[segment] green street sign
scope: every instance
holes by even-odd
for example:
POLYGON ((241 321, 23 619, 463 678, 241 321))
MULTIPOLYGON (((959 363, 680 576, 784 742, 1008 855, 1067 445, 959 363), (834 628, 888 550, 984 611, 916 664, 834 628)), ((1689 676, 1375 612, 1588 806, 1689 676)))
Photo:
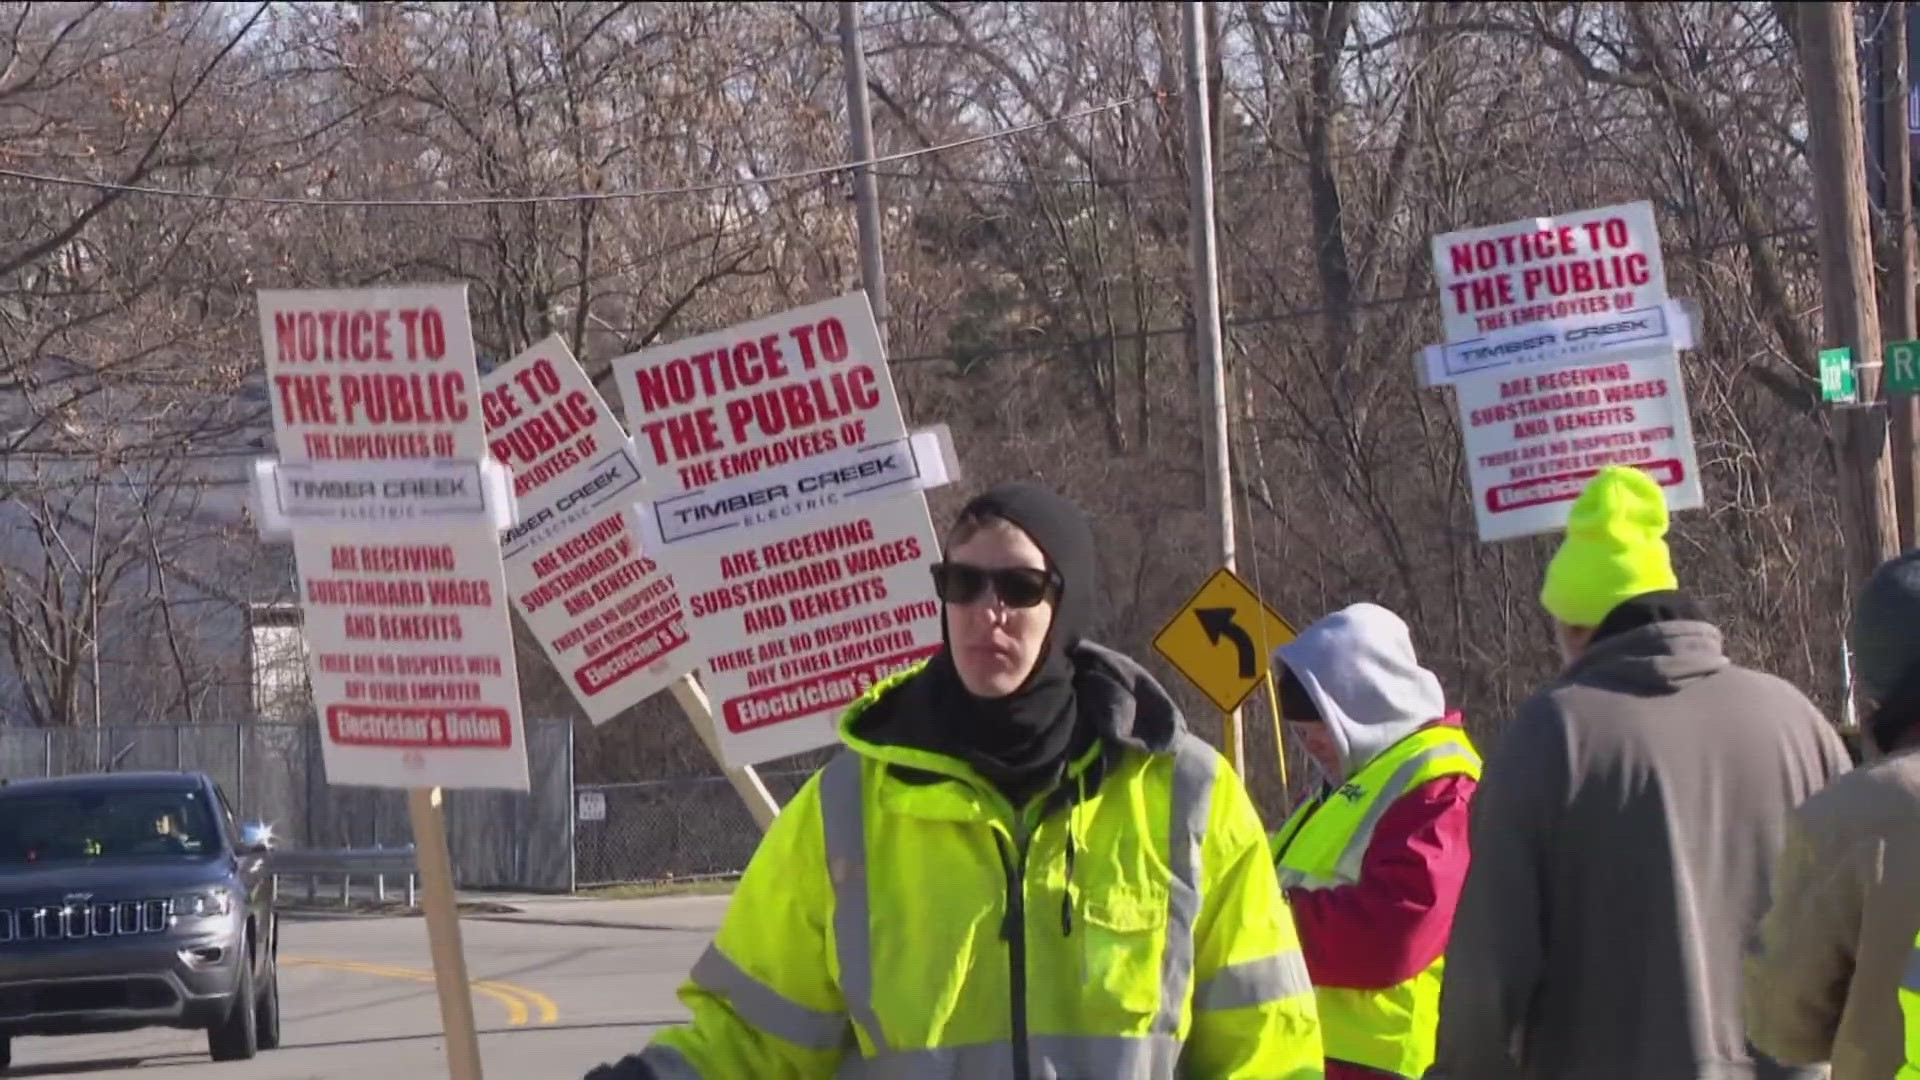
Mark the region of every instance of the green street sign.
POLYGON ((1889 342, 1884 351, 1884 388, 1887 393, 1910 394, 1920 393, 1920 341, 1889 342))
POLYGON ((1857 385, 1853 367, 1850 347, 1841 347, 1821 351, 1819 355, 1819 369, 1823 402, 1854 402, 1857 397, 1857 385))

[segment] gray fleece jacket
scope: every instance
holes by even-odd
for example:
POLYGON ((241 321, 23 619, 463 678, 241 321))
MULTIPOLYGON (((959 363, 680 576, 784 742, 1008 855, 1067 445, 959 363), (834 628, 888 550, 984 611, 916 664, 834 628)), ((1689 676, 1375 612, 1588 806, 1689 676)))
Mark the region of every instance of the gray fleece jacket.
POLYGON ((1849 767, 1838 736, 1802 694, 1779 679, 1735 666, 1723 655, 1721 634, 1707 623, 1663 621, 1597 640, 1576 664, 1526 702, 1490 756, 1475 800, 1471 840, 1474 856, 1450 939, 1438 1032, 1438 1059, 1427 1080, 1814 1080, 1821 1071, 1783 1067, 1755 1055, 1745 1036, 1741 1000, 1742 948, 1769 904, 1769 878, 1794 807, 1849 767))

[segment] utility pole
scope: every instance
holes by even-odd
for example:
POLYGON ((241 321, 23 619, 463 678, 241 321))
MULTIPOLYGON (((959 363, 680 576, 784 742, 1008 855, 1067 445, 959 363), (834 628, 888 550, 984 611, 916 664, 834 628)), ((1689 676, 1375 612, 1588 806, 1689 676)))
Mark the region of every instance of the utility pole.
MULTIPOLYGON (((1920 326, 1916 326, 1916 282, 1912 158, 1906 106, 1911 76, 1908 52, 1910 5, 1900 0, 1883 4, 1878 22, 1878 61, 1875 72, 1879 140, 1877 145, 1885 236, 1881 251, 1886 283, 1882 298, 1885 337, 1892 342, 1920 339, 1920 326)), ((1888 398, 1898 540, 1901 550, 1913 548, 1920 533, 1920 509, 1915 504, 1920 492, 1920 447, 1916 447, 1916 430, 1920 428, 1920 396, 1906 394, 1888 398)))
POLYGON ((1863 148, 1862 108, 1850 2, 1817 2, 1797 5, 1808 108, 1808 123, 1819 229, 1825 344, 1850 347, 1857 367, 1858 406, 1841 408, 1834 419, 1840 447, 1839 484, 1849 568, 1855 580, 1863 580, 1881 562, 1898 552, 1886 409, 1880 393, 1881 334, 1876 299, 1863 148))
MULTIPOLYGON (((1202 392, 1208 411, 1206 442, 1209 509, 1217 516, 1222 563, 1229 570, 1236 568, 1234 505, 1231 497, 1229 423, 1224 367, 1217 260, 1207 55, 1206 14, 1201 0, 1193 0, 1183 5, 1183 29, 1186 58, 1186 126, 1191 186, 1189 228, 1194 277, 1192 301, 1202 392)), ((1245 776, 1244 741, 1241 712, 1236 710, 1226 715, 1224 727, 1224 752, 1235 771, 1245 776)), ((1258 661, 1265 666, 1269 659, 1263 655, 1258 661)))
POLYGON ((863 285, 871 305, 883 347, 887 343, 889 320, 876 183, 871 164, 874 155, 870 105, 865 57, 860 35, 861 4, 855 0, 840 2, 840 32, 846 80, 851 153, 855 161, 853 176, 863 285))

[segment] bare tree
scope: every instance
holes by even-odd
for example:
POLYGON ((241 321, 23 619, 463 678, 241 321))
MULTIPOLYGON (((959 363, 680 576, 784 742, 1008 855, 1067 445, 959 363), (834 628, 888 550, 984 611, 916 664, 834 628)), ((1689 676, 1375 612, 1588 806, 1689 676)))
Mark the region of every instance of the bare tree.
MULTIPOLYGON (((232 508, 240 462, 267 445, 252 291, 423 280, 463 281, 487 362, 560 331, 597 375, 616 354, 852 289, 858 280, 834 4, 796 0, 759 5, 639 3, 273 6, 0 5, 0 169, 103 186, 0 177, 0 443, 14 486, 5 598, 38 723, 90 717, 96 645, 104 683, 138 670, 140 691, 107 689, 105 702, 177 719, 220 713, 235 672, 220 646, 260 590, 284 597, 284 572, 232 508), (137 627, 123 647, 96 629, 137 627)), ((1735 650, 1833 702, 1845 567, 1835 542, 1837 442, 1813 386, 1818 267, 1811 241, 1805 116, 1793 28, 1765 3, 1249 3, 1217 4, 1216 151, 1243 570, 1296 623, 1360 598, 1400 609, 1479 732, 1493 731, 1553 661, 1534 596, 1548 541, 1477 542, 1452 398, 1414 382, 1408 357, 1439 335, 1429 237, 1456 229, 1645 198, 1656 207, 1672 292, 1701 306, 1702 342, 1683 362, 1710 506, 1675 521, 1681 575, 1725 624, 1735 650)), ((1208 571, 1197 381, 1191 356, 1179 38, 1170 4, 883 2, 864 4, 890 289, 894 375, 913 422, 947 422, 975 479, 1038 476, 1086 503, 1100 521, 1107 601, 1101 636, 1153 662, 1148 639, 1208 571)), ((586 776, 683 775, 709 766, 669 704, 648 702, 634 717, 581 735, 586 776)), ((529 711, 565 716, 574 706, 535 648, 521 654, 529 711)), ((1216 715, 1162 667, 1204 733, 1216 715)), ((1255 792, 1276 810, 1284 793, 1256 766, 1255 792)), ((938 492, 936 516, 965 493, 938 492)))

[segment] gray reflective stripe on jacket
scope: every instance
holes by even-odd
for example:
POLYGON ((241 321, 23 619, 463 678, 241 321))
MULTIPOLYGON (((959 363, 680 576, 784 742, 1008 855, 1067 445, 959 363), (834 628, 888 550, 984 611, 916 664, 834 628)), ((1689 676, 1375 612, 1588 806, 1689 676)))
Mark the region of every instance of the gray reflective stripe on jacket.
POLYGON ((863 794, 861 783, 861 756, 852 751, 841 751, 821 772, 819 792, 828 867, 835 901, 833 923, 842 992, 849 1014, 877 1050, 884 1052, 888 1044, 874 1008, 863 794))
MULTIPOLYGON (((1162 1080, 1174 1077, 1182 1045, 1171 1034, 1142 1037, 1037 1035, 1029 1037, 1030 1076, 1035 1080, 1162 1080)), ((1007 1041, 892 1053, 866 1060, 850 1054, 835 1075, 843 1080, 1006 1080, 1014 1076, 1011 1046, 1007 1041)))
POLYGON ((1362 819, 1343 849, 1332 878, 1326 878, 1280 864, 1275 867, 1281 887, 1317 890, 1351 885, 1359 882, 1366 852, 1379 822, 1392 805, 1407 793, 1413 785, 1413 779, 1428 763, 1445 758, 1458 758, 1469 765, 1472 760, 1458 745, 1444 743, 1421 751, 1400 764, 1374 797, 1362 819))
MULTIPOLYGON (((1920 994, 1920 946, 1917 946, 1911 953, 1906 967, 1904 971, 1901 988, 1911 993, 1920 994)), ((1915 1017, 1914 1020, 1920 1020, 1920 1017, 1915 1017)))
POLYGON ((692 968, 690 977, 694 983, 726 1001, 743 1020, 762 1031, 806 1049, 829 1050, 852 1043, 853 1035, 849 1020, 845 1013, 817 1011, 793 1001, 740 968, 715 946, 711 944, 692 968))
MULTIPOLYGON (((1193 981, 1195 957, 1194 927, 1200 911, 1202 849, 1209 819, 1214 780, 1219 759, 1208 746, 1185 732, 1175 740, 1170 800, 1169 863, 1173 881, 1169 894, 1169 919, 1162 960, 1162 990, 1159 1012, 1151 1029, 1155 1034, 1177 1035, 1193 981)), ((1172 1076, 1171 1068, 1164 1074, 1141 1074, 1172 1076)))
POLYGON ((1225 1010, 1258 1006, 1297 995, 1312 993, 1313 989, 1303 955, 1296 950, 1224 967, 1195 989, 1194 1006, 1196 1010, 1225 1010))
MULTIPOLYGON (((1036 1060, 1034 1077, 1090 1075, 1109 1077, 1172 1078, 1178 1045, 1175 1040, 1193 982, 1195 945, 1193 931, 1201 906, 1201 857, 1219 759, 1204 742, 1183 732, 1174 743, 1168 861, 1174 881, 1169 891, 1168 929, 1163 952, 1160 1009, 1150 1030, 1159 1038, 1032 1036, 1029 1041, 1036 1060), (1071 1055, 1046 1064, 1071 1066, 1071 1072, 1058 1074, 1039 1068, 1049 1052, 1071 1055), (1160 1069, 1162 1041, 1172 1048, 1160 1069)), ((834 931, 842 994, 849 1014, 876 1050, 876 1056, 864 1061, 849 1055, 841 1074, 864 1077, 991 1077, 1011 1074, 1009 1043, 892 1052, 875 1010, 861 756, 850 751, 839 754, 821 771, 819 793, 827 858, 835 898, 834 931)))
POLYGON ((655 1043, 645 1048, 638 1057, 650 1069, 655 1080, 705 1080, 680 1052, 670 1047, 655 1043))

